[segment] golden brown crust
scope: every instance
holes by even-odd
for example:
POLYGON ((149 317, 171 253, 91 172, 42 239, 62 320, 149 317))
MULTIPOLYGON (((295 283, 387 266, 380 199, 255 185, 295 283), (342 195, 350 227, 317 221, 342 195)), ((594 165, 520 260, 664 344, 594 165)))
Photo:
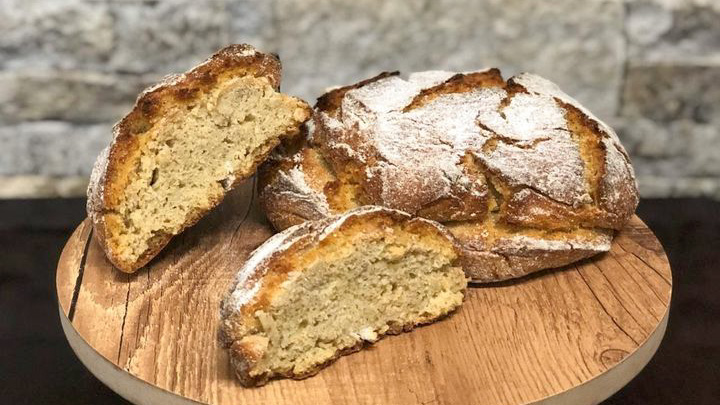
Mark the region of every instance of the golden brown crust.
POLYGON ((577 261, 609 250, 614 232, 606 229, 530 230, 509 224, 503 225, 478 222, 471 222, 464 224, 448 224, 449 229, 461 247, 461 262, 467 276, 474 282, 486 282, 501 281, 522 276, 542 269, 561 267, 577 261))
POLYGON ((464 74, 460 73, 454 75, 445 81, 435 86, 421 90, 419 94, 402 110, 406 112, 419 107, 444 94, 469 92, 480 87, 505 87, 506 83, 502 77, 500 70, 496 68, 493 68, 488 70, 464 74))
POLYGON ((337 88, 329 91, 317 99, 316 108, 320 109, 324 111, 333 112, 339 108, 343 97, 348 91, 362 87, 374 82, 390 77, 399 75, 399 71, 395 71, 391 72, 383 72, 371 78, 359 82, 355 84, 337 88))
POLYGON ((604 251, 596 249, 576 249, 553 251, 538 249, 524 252, 505 255, 493 252, 464 249, 461 256, 461 264, 466 271, 466 275, 475 283, 497 282, 522 277, 542 269, 559 268, 583 259, 591 257, 604 251))
MULTIPOLYGON (((136 161, 134 157, 139 154, 147 140, 137 135, 148 131, 170 109, 179 106, 190 106, 220 82, 233 77, 252 76, 266 81, 275 90, 279 89, 281 70, 280 62, 275 56, 260 52, 251 46, 242 44, 225 47, 203 63, 183 74, 168 76, 156 85, 145 90, 138 98, 131 112, 113 127, 113 141, 105 153, 99 158, 93 171, 94 180, 88 189, 88 214, 93 222, 95 236, 110 260, 117 268, 125 272, 133 272, 145 265, 164 248, 173 235, 158 233, 149 242, 149 248, 135 261, 127 262, 114 254, 115 249, 107 239, 108 229, 123 220, 115 212, 123 198, 123 191, 127 186, 136 161)), ((191 226, 222 200, 222 196, 212 200, 209 207, 188 213, 184 228, 191 226)), ((304 102, 297 100, 299 109, 303 109, 304 117, 296 117, 301 122, 310 118, 311 110, 304 102)), ((251 175, 250 171, 246 173, 235 173, 234 183, 227 186, 228 191, 251 175)), ((258 166, 267 156, 272 148, 268 148, 268 152, 255 158, 251 168, 258 166)), ((299 124, 296 129, 281 136, 290 137, 299 134, 299 124)))
POLYGON ((251 376, 250 372, 256 365, 261 358, 264 351, 267 345, 267 341, 255 336, 249 336, 239 341, 235 341, 230 344, 231 365, 234 367, 236 376, 244 386, 257 386, 262 385, 268 381, 270 375, 263 375, 251 376))
POLYGON ((259 201, 268 218, 278 229, 282 230, 310 219, 320 219, 329 215, 329 206, 327 201, 323 200, 318 201, 303 199, 303 194, 311 198, 307 188, 313 188, 318 198, 324 198, 323 188, 330 178, 324 175, 321 158, 316 151, 304 147, 307 132, 307 128, 303 126, 304 136, 284 140, 273 152, 265 163, 261 165, 258 171, 258 183, 259 201), (295 162, 288 157, 296 155, 300 159, 311 163, 306 166, 313 174, 309 179, 309 184, 298 184, 296 180, 291 178, 295 174, 292 170, 295 162), (293 204, 289 206, 285 203, 290 199, 294 200, 293 204))
MULTIPOLYGON (((548 267, 557 267, 608 250, 613 231, 622 228, 632 215, 639 201, 630 161, 613 131, 551 83, 534 75, 523 74, 504 81, 497 68, 473 73, 443 75, 437 72, 428 72, 414 82, 422 87, 405 100, 403 94, 409 86, 395 75, 380 76, 355 85, 343 87, 320 98, 314 116, 315 130, 303 144, 281 153, 262 170, 268 180, 260 190, 263 206, 275 228, 282 229, 306 220, 316 219, 365 204, 383 205, 451 225, 458 221, 474 224, 457 236, 464 249, 467 274, 476 281, 493 281, 516 277, 548 267), (487 105, 499 99, 497 117, 477 116, 474 129, 463 125, 463 135, 475 130, 474 139, 463 139, 460 144, 469 146, 454 165, 447 161, 444 152, 432 155, 423 150, 423 141, 402 143, 402 138, 422 129, 422 125, 437 126, 440 119, 429 112, 442 96, 456 96, 484 89, 488 91, 473 94, 487 99, 487 105), (487 231, 486 217, 492 212, 496 221, 511 232, 491 244, 473 245, 469 234, 487 231), (522 132, 526 126, 502 122, 513 113, 522 117, 523 111, 535 111, 525 119, 538 120, 535 132, 522 132), (386 156, 399 150, 404 158, 413 160, 412 154, 403 154, 403 148, 430 156, 400 169, 401 157, 386 163, 386 156), (380 141, 369 123, 384 118, 383 124, 399 125, 392 141, 390 131, 380 141), (536 230, 564 234, 564 244, 536 230), (390 121, 399 114, 415 114, 405 121, 390 121), (303 182, 303 192, 287 192, 303 182), (500 241, 514 238, 510 245, 502 246, 500 241), (414 127, 412 121, 426 119, 414 127), (377 100, 393 96, 398 100, 377 100), (282 176, 293 172, 292 179, 282 176)), ((451 136, 427 146, 441 151, 458 144, 451 136)))

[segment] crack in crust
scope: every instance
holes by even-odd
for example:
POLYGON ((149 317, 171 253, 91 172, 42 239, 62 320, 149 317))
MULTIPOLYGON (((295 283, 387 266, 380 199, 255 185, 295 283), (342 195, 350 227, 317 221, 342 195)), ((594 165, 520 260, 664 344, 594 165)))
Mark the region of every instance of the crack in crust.
POLYGON ((500 87, 505 88, 505 83, 498 68, 492 68, 488 70, 464 74, 460 73, 454 75, 442 83, 429 88, 422 89, 418 95, 414 97, 410 104, 403 108, 402 112, 406 112, 421 107, 438 97, 444 94, 449 94, 467 92, 479 87, 500 87))
MULTIPOLYGON (((609 249, 613 232, 629 221, 639 201, 632 166, 614 131, 552 83, 535 75, 521 74, 504 81, 497 68, 470 73, 420 72, 403 81, 397 74, 383 74, 354 85, 342 87, 321 97, 315 108, 313 133, 292 153, 282 155, 263 169, 264 176, 278 178, 277 173, 292 169, 309 184, 304 201, 323 195, 329 202, 331 213, 342 212, 360 204, 378 204, 401 210, 446 224, 465 247, 467 259, 466 273, 476 281, 491 281, 516 277, 544 268, 561 266, 609 249)), ((305 220, 324 217, 319 211, 292 212, 299 199, 288 199, 271 186, 261 190, 261 201, 278 230, 305 220)))

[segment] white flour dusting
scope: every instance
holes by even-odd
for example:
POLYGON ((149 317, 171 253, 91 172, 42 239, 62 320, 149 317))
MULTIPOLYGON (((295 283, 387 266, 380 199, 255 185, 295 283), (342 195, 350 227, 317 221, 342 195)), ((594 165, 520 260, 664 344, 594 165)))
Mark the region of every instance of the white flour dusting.
POLYGON ((315 190, 309 186, 305 178, 305 175, 300 166, 296 166, 286 172, 282 171, 278 173, 279 178, 279 182, 285 185, 282 189, 281 193, 287 193, 294 194, 297 199, 307 202, 310 206, 315 207, 318 212, 323 216, 328 216, 331 212, 326 196, 322 192, 315 190))
POLYGON ((561 93, 554 85, 525 74, 520 81, 529 83, 529 93, 515 93, 503 109, 502 104, 509 94, 500 87, 481 88, 465 93, 442 94, 419 107, 403 111, 423 89, 435 85, 452 76, 452 72, 434 72, 414 73, 407 81, 395 75, 347 92, 343 98, 341 112, 336 116, 320 113, 319 122, 336 135, 330 147, 342 148, 347 156, 365 164, 369 156, 358 151, 368 151, 381 159, 366 166, 366 180, 374 179, 381 188, 379 203, 414 213, 427 203, 456 195, 458 189, 469 192, 472 181, 462 169, 462 158, 468 152, 472 153, 491 170, 501 173, 511 185, 535 189, 555 200, 574 206, 588 203, 590 199, 583 177, 584 165, 575 142, 570 138, 563 110, 554 99, 561 93), (493 138, 498 138, 497 146, 489 151, 483 151, 484 143, 493 138), (412 200, 405 197, 408 192, 420 197, 412 200), (357 128, 361 136, 355 134, 348 128, 357 128))
MULTIPOLYGON (((585 177, 585 163, 580 154, 580 147, 571 135, 563 104, 573 105, 598 125, 605 151, 605 172, 602 180, 601 203, 612 208, 632 200, 634 175, 624 150, 612 130, 554 84, 536 75, 524 73, 507 80, 517 86, 478 87, 465 92, 433 93, 420 103, 413 103, 423 90, 442 84, 457 73, 441 71, 412 73, 406 80, 398 76, 386 77, 345 93, 338 108, 315 110, 316 138, 309 141, 310 147, 317 148, 318 138, 324 142, 323 146, 344 157, 339 163, 326 157, 336 171, 342 170, 341 164, 349 160, 363 170, 353 173, 366 190, 366 196, 372 203, 416 214, 434 203, 448 201, 475 211, 490 193, 483 175, 473 171, 488 172, 512 188, 514 200, 522 200, 532 193, 571 207, 578 207, 593 203, 585 177), (469 154, 481 167, 464 166, 469 154)), ((481 248, 509 254, 535 249, 547 252, 565 252, 574 250, 607 251, 613 235, 598 231, 595 237, 584 239, 570 237, 560 240, 517 234, 498 240, 499 244, 481 248)), ((513 215, 529 218, 549 215, 545 207, 529 204, 513 215)), ((487 238, 487 232, 480 227, 475 234, 487 238)), ((474 219, 472 210, 459 219, 474 219)), ((301 179, 299 175, 295 182, 301 186, 301 179)), ((440 221, 454 220, 459 218, 445 218, 440 221)), ((299 161, 295 168, 303 170, 299 161)))

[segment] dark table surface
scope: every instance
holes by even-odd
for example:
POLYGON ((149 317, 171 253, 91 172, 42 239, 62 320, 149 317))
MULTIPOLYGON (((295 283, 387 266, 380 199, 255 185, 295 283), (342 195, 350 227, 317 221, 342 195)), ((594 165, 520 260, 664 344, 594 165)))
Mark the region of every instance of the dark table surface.
MULTIPOLYGON (((22 200, 0 201, 0 404, 123 404, 127 403, 100 382, 77 360, 65 339, 58 318, 54 279, 57 260, 64 244, 74 228, 84 217, 84 201, 79 199, 61 200, 22 200)), ((654 231, 666 249, 673 271, 674 287, 668 331, 655 357, 637 378, 608 400, 605 404, 720 404, 720 279, 720 202, 700 199, 642 200, 637 213, 654 231)))

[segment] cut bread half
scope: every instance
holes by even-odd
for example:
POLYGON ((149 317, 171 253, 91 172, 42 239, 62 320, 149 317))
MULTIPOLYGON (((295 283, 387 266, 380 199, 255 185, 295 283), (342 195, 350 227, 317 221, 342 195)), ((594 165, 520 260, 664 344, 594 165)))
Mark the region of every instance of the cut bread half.
POLYGON ((272 237, 253 253, 239 273, 229 296, 223 302, 221 335, 231 354, 231 361, 242 384, 248 386, 264 385, 272 377, 304 378, 314 374, 340 355, 355 351, 387 334, 396 334, 418 325, 432 322, 450 313, 462 304, 467 281, 462 270, 456 263, 458 256, 452 237, 438 224, 428 220, 415 218, 396 210, 370 206, 354 209, 339 217, 333 217, 292 227, 272 237))
POLYGON ((185 74, 171 76, 141 94, 132 111, 115 126, 112 144, 100 155, 93 171, 88 192, 88 213, 93 222, 96 235, 111 262, 122 271, 133 272, 146 264, 177 234, 194 223, 220 202, 228 191, 255 172, 256 167, 283 138, 298 134, 302 125, 311 115, 311 110, 305 102, 278 92, 281 72, 280 63, 276 57, 259 52, 249 45, 232 45, 221 50, 206 61, 185 74))

